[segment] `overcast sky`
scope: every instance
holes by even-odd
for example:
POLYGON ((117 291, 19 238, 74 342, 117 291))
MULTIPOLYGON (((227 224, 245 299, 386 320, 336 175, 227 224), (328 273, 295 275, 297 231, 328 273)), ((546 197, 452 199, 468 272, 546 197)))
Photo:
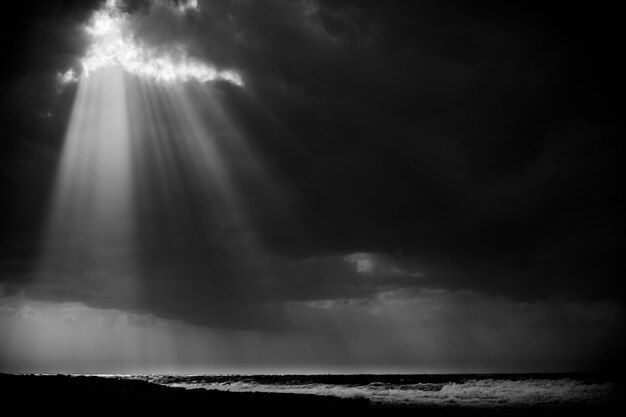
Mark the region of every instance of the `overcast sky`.
MULTIPOLYGON (((240 73, 246 85, 190 82, 180 87, 200 124, 207 124, 229 174, 237 204, 222 208, 205 188, 210 182, 191 162, 193 152, 179 145, 189 131, 175 132, 176 116, 156 105, 160 125, 180 151, 165 163, 144 150, 134 155, 137 241, 132 299, 105 286, 100 278, 50 283, 38 279, 54 182, 79 84, 60 84, 59 74, 79 65, 90 43, 83 29, 101 2, 57 0, 4 5, 2 35, 5 40, 0 82, 0 332, 0 369, 53 369, 39 353, 18 355, 19 345, 29 343, 22 327, 45 343, 44 328, 71 333, 79 347, 107 337, 131 338, 139 332, 161 332, 167 323, 172 340, 182 333, 214 355, 194 354, 185 345, 178 363, 162 351, 148 361, 135 352, 122 361, 112 353, 63 359, 60 370, 111 369, 159 367, 160 360, 172 369, 303 370, 481 371, 598 370, 619 359, 625 321, 619 246, 623 240, 623 121, 616 104, 621 101, 617 12, 606 7, 547 7, 541 3, 497 4, 455 2, 362 1, 198 0, 198 9, 178 11, 176 2, 126 1, 124 9, 136 36, 145 45, 164 49, 183 46, 194 59, 240 73), (235 349, 243 343, 254 347, 255 353, 235 349)), ((154 87, 141 99, 127 100, 131 112, 135 105, 145 125, 154 125, 144 101, 167 102, 167 91, 154 87)), ((144 91, 137 79, 127 76, 127 94, 144 91)), ((136 143, 148 143, 149 128, 143 127, 136 143)), ((113 283, 118 268, 104 268, 113 283)))

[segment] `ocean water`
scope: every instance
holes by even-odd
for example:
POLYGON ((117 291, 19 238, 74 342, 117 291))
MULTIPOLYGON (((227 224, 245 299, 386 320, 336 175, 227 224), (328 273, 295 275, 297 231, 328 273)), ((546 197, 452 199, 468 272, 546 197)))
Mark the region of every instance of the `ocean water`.
POLYGON ((508 375, 492 375, 260 375, 248 376, 238 375, 222 376, 200 375, 191 376, 169 375, 139 375, 116 377, 138 379, 171 387, 198 388, 210 390, 245 392, 294 393, 301 394, 328 395, 349 398, 368 398, 372 403, 394 406, 441 406, 487 408, 505 408, 590 405, 599 405, 618 401, 623 398, 623 385, 619 382, 600 376, 564 374, 508 375))

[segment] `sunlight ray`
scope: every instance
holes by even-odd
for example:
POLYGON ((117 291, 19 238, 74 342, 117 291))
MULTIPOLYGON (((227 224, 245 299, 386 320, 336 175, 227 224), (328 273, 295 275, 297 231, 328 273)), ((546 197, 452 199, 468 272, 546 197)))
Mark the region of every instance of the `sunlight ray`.
POLYGON ((131 160, 128 112, 126 106, 125 76, 121 68, 113 66, 100 70, 80 83, 64 146, 52 199, 41 263, 39 267, 40 274, 46 279, 64 282, 68 297, 72 297, 71 293, 83 291, 82 286, 94 285, 104 292, 112 292, 107 297, 131 298, 134 269, 134 255, 135 247, 131 160))

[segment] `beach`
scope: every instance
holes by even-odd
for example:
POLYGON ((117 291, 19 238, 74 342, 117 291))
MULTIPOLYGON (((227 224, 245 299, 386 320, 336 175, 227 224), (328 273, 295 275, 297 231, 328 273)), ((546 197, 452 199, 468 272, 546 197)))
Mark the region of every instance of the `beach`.
POLYGON ((65 375, 0 374, 0 387, 4 404, 13 403, 24 411, 61 412, 72 414, 98 412, 112 412, 129 411, 162 415, 173 413, 207 412, 216 413, 277 413, 281 414, 328 413, 335 415, 347 413, 373 412, 428 416, 538 416, 608 415, 623 411, 623 402, 615 400, 600 403, 564 404, 545 404, 541 406, 489 407, 471 407, 446 404, 435 406, 415 406, 380 404, 365 398, 342 398, 330 395, 260 392, 231 392, 198 388, 192 389, 166 386, 137 379, 97 376, 65 375))

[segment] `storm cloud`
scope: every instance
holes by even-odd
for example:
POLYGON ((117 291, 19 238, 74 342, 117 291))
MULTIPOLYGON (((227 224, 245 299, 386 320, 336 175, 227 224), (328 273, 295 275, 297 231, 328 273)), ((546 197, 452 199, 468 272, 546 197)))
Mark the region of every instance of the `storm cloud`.
MULTIPOLYGON (((467 5, 461 2, 341 1, 199 1, 198 10, 178 10, 181 2, 127 1, 124 6, 138 41, 156 48, 184 48, 190 57, 241 73, 244 88, 218 81, 209 88, 246 147, 224 140, 219 145, 230 161, 246 222, 234 228, 216 221, 212 201, 179 160, 169 172, 179 172, 182 188, 146 186, 159 168, 157 159, 145 154, 142 167, 146 179, 137 192, 145 204, 137 209, 140 249, 139 297, 131 302, 116 290, 103 290, 88 279, 56 287, 37 281, 33 269, 40 254, 42 229, 76 87, 59 83, 58 75, 78 65, 88 45, 83 28, 99 2, 37 2, 26 10, 11 4, 6 16, 16 23, 2 29, 10 60, 2 68, 0 208, 0 284, 5 296, 22 294, 42 300, 81 302, 93 307, 125 309, 212 328, 292 330, 294 314, 318 306, 365 305, 396 291, 417 296, 425 291, 468 294, 510 304, 534 303, 551 312, 563 303, 608 303, 610 312, 601 316, 624 319, 610 308, 623 309, 619 251, 624 236, 622 194, 623 121, 618 113, 617 14, 598 7, 595 12, 572 4, 566 9, 541 5, 467 5), (272 187, 267 189, 248 167, 251 154, 272 187), (174 203, 158 204, 176 196, 174 203)), ((200 118, 227 136, 230 127, 203 105, 197 84, 184 86, 200 118)), ((155 91, 154 102, 164 102, 163 92, 155 91)))

